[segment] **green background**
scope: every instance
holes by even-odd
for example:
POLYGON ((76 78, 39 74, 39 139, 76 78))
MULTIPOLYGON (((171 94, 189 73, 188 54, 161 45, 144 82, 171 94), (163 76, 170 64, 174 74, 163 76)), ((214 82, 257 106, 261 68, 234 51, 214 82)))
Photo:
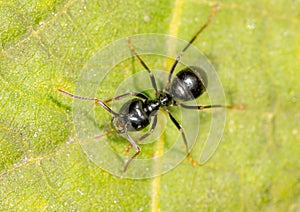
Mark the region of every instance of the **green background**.
MULTIPOLYGON (((192 211, 206 210, 267 211, 300 211, 300 133, 299 129, 300 57, 300 2, 275 0, 233 1, 204 1, 200 0, 172 1, 73 1, 0 1, 0 189, 0 210, 10 209, 51 210, 173 211, 185 210, 192 211), (221 7, 213 22, 194 44, 207 55, 216 68, 223 84, 228 103, 238 103, 247 105, 246 111, 234 110, 227 111, 226 127, 221 144, 212 159, 203 167, 192 167, 187 160, 168 173, 153 179, 141 180, 128 180, 115 177, 103 171, 87 159, 74 135, 74 127, 72 121, 72 100, 57 93, 56 88, 62 88, 73 92, 81 69, 99 49, 118 39, 141 33, 158 33, 171 34, 187 41, 205 21, 211 8, 215 3, 219 3, 221 7)), ((129 76, 132 72, 126 71, 120 75, 112 76, 107 81, 108 85, 117 86, 124 76, 129 76)), ((103 90, 102 97, 110 97, 111 87, 103 90)))

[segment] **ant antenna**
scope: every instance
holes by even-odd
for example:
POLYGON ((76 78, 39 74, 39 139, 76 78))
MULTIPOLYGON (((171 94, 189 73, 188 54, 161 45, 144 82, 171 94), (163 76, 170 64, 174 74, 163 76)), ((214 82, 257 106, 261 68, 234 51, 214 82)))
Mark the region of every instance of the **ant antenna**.
POLYGON ((91 98, 79 96, 75 95, 61 89, 57 89, 57 91, 72 98, 83 100, 94 101, 95 103, 100 105, 106 110, 110 113, 115 116, 119 116, 119 114, 115 112, 108 106, 103 102, 99 100, 96 98, 91 98))
MULTIPOLYGON (((210 24, 216 13, 219 8, 220 8, 218 4, 211 9, 210 14, 206 22, 198 31, 192 38, 189 42, 178 55, 176 59, 171 68, 168 78, 168 84, 169 86, 171 81, 172 75, 177 65, 181 58, 184 53, 196 39, 201 32, 210 24)), ((169 87, 168 85, 167 87, 169 87)))

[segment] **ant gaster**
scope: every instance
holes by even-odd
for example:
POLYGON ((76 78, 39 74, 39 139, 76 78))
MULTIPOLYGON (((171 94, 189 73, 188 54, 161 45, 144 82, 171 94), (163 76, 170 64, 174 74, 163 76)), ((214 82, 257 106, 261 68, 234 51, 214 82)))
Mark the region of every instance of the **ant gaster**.
POLYGON ((179 106, 188 109, 202 110, 208 108, 239 108, 243 106, 233 106, 215 105, 199 106, 192 106, 179 103, 195 99, 205 92, 208 83, 205 71, 198 67, 194 66, 187 67, 177 73, 175 78, 172 80, 173 73, 183 54, 189 47, 203 30, 208 26, 215 14, 219 6, 217 5, 211 9, 210 15, 205 23, 178 55, 170 70, 167 84, 163 91, 159 91, 153 74, 146 64, 136 52, 128 37, 128 44, 132 52, 142 65, 147 71, 151 80, 152 86, 156 94, 156 99, 151 99, 142 93, 131 92, 103 101, 96 98, 90 98, 77 96, 60 89, 58 91, 73 98, 84 100, 91 100, 103 107, 103 108, 113 115, 112 122, 116 130, 120 134, 125 134, 127 139, 131 143, 127 149, 127 153, 132 145, 137 152, 125 163, 123 170, 125 173, 131 161, 139 154, 141 150, 138 143, 153 132, 157 123, 157 111, 161 108, 166 111, 169 117, 181 134, 186 148, 186 152, 192 164, 197 164, 191 157, 189 152, 188 143, 183 128, 169 111, 168 106, 179 106), (133 96, 134 98, 126 102, 121 108, 118 113, 112 110, 106 103, 119 100, 128 96, 133 96), (149 131, 138 139, 134 140, 128 133, 130 131, 139 131, 150 125, 152 117, 153 119, 152 124, 149 131))

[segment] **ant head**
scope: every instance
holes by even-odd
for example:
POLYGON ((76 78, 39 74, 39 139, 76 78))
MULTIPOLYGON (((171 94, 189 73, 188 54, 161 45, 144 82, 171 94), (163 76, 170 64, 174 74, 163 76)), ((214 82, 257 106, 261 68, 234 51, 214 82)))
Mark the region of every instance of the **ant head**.
POLYGON ((114 127, 119 134, 123 134, 125 132, 125 128, 126 120, 123 116, 114 116, 112 119, 112 123, 114 127))
POLYGON ((195 66, 189 66, 177 73, 171 84, 171 86, 170 93, 173 98, 178 99, 182 101, 188 101, 194 99, 195 99, 204 93, 208 84, 207 75, 205 71, 199 67, 195 66))

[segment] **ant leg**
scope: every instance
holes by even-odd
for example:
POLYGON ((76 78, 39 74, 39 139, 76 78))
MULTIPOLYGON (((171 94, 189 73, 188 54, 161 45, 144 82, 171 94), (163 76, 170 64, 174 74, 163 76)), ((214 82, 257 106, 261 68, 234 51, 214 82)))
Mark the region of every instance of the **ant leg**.
POLYGON ((137 142, 139 142, 147 137, 153 133, 155 128, 156 128, 157 122, 157 115, 155 115, 153 121, 152 125, 149 131, 145 134, 139 138, 138 138, 137 142))
POLYGON ((171 113, 167 108, 164 108, 167 113, 168 113, 169 117, 180 132, 183 138, 184 143, 186 147, 186 152, 190 163, 194 166, 198 163, 192 158, 192 157, 189 152, 187 139, 186 138, 184 131, 182 127, 177 121, 171 113))
MULTIPOLYGON (((147 100, 148 98, 145 94, 141 93, 133 92, 129 92, 124 94, 123 94, 116 97, 111 98, 104 101, 106 103, 117 101, 122 99, 128 96, 131 96, 138 97, 144 100, 147 100)), ((135 60, 133 52, 131 52, 132 54, 132 66, 135 73, 135 71, 134 58, 135 60)))
POLYGON ((104 101, 104 103, 107 103, 117 101, 122 99, 128 96, 133 96, 138 97, 142 99, 147 100, 148 98, 147 96, 142 93, 130 92, 128 93, 127 93, 111 98, 104 101))
POLYGON ((153 74, 146 64, 145 63, 141 58, 136 52, 132 44, 131 43, 130 38, 127 38, 128 44, 128 45, 130 48, 133 54, 135 55, 142 65, 147 71, 150 77, 152 85, 156 93, 156 96, 159 96, 159 94, 155 78, 153 74))
POLYGON ((100 100, 96 98, 92 98, 79 96, 75 95, 61 89, 57 89, 57 91, 72 98, 83 100, 93 101, 97 104, 101 105, 102 107, 113 115, 116 116, 120 116, 119 114, 115 112, 108 106, 103 102, 100 100))
POLYGON ((219 5, 215 5, 211 10, 210 14, 206 22, 205 23, 196 33, 189 42, 178 55, 170 70, 168 78, 168 84, 167 88, 169 87, 172 76, 173 73, 177 65, 181 58, 184 53, 196 39, 201 32, 210 24, 216 13, 219 8, 219 5))
MULTIPOLYGON (((157 122, 157 115, 155 115, 153 121, 152 125, 149 131, 145 134, 139 138, 137 139, 136 143, 138 143, 153 133, 154 129, 156 128, 157 122)), ((127 148, 126 149, 126 153, 127 155, 130 150, 132 146, 132 144, 129 144, 127 148)))
POLYGON ((245 106, 243 105, 228 105, 230 106, 222 105, 207 105, 203 106, 201 105, 197 106, 197 105, 195 106, 187 105, 179 103, 176 103, 176 105, 180 106, 187 109, 191 109, 200 110, 212 108, 219 108, 236 109, 245 109, 245 106))
POLYGON ((103 137, 112 133, 116 133, 115 132, 114 128, 113 130, 110 130, 105 132, 101 134, 96 135, 95 134, 94 139, 99 139, 103 137))
POLYGON ((131 137, 128 133, 128 126, 126 123, 125 128, 125 134, 128 140, 132 146, 136 149, 136 153, 128 160, 127 161, 125 164, 124 169, 123 167, 123 172, 126 172, 127 169, 132 160, 136 157, 137 157, 141 150, 139 146, 137 144, 131 137))

